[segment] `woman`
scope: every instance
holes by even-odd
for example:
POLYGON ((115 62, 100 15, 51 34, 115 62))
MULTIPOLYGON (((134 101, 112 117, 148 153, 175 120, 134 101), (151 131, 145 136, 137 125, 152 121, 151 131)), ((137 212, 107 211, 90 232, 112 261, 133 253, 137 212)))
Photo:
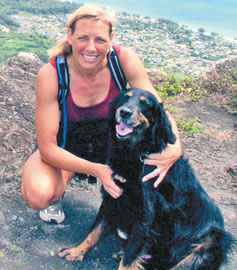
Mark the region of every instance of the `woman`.
MULTIPOLYGON (((35 114, 36 129, 38 148, 29 158, 24 167, 22 178, 22 195, 31 208, 40 210, 40 216, 45 222, 54 220, 59 223, 63 221, 65 216, 58 202, 63 195, 67 184, 75 173, 87 174, 99 178, 105 189, 112 197, 117 198, 121 195, 122 191, 115 183, 112 178, 112 170, 103 162, 94 162, 78 156, 73 150, 66 150, 59 147, 57 143, 57 136, 59 128, 59 108, 57 100, 58 88, 58 81, 55 63, 55 57, 59 55, 66 55, 69 69, 70 81, 70 92, 67 101, 68 121, 75 122, 99 119, 107 117, 109 103, 119 92, 112 81, 110 71, 107 64, 107 55, 111 48, 114 35, 112 28, 114 21, 114 16, 111 12, 95 6, 82 6, 69 18, 66 39, 50 51, 50 62, 39 71, 37 79, 36 109, 35 114)), ((141 61, 133 50, 123 47, 116 47, 118 52, 122 67, 130 87, 136 87, 148 90, 154 94, 161 103, 161 100, 152 85, 141 61)), ((179 138, 174 146, 170 145, 162 154, 151 154, 144 163, 157 166, 156 170, 143 178, 144 182, 155 176, 159 176, 156 182, 156 186, 161 182, 168 170, 181 154, 181 148, 179 138)), ((175 121, 170 116, 173 132, 179 137, 178 131, 175 121)), ((122 181, 124 180, 117 176, 122 181)))

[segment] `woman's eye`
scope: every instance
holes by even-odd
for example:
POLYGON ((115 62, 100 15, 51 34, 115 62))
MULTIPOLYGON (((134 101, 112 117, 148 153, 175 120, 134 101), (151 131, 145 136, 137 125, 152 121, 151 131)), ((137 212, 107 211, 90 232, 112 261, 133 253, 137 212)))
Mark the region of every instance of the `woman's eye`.
POLYGON ((106 40, 99 38, 95 40, 99 43, 105 43, 106 41, 106 40))
POLYGON ((79 37, 78 39, 83 41, 88 39, 87 38, 86 36, 81 36, 83 37, 79 37))

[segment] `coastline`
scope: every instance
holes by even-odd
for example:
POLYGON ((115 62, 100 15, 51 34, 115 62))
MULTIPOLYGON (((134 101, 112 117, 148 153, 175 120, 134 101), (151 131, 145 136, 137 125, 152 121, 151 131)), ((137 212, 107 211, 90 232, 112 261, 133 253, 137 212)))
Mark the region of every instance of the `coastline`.
POLYGON ((200 1, 195 1, 190 5, 190 1, 182 0, 180 4, 176 4, 177 0, 172 0, 167 3, 167 1, 159 1, 159 8, 156 0, 148 0, 144 3, 138 3, 133 0, 128 1, 120 0, 119 3, 113 2, 109 0, 74 0, 75 2, 83 4, 88 3, 100 5, 114 10, 118 12, 126 12, 130 14, 137 14, 143 17, 147 16, 153 19, 161 18, 170 20, 182 26, 186 26, 192 30, 196 30, 200 28, 204 28, 205 32, 209 33, 214 32, 225 38, 237 39, 237 32, 235 26, 237 23, 237 18, 235 14, 237 13, 237 4, 233 3, 233 7, 226 3, 224 8, 219 7, 212 2, 210 3, 195 3, 200 1), (170 8, 173 2, 173 9, 170 8), (212 13, 209 13, 210 9, 212 13))

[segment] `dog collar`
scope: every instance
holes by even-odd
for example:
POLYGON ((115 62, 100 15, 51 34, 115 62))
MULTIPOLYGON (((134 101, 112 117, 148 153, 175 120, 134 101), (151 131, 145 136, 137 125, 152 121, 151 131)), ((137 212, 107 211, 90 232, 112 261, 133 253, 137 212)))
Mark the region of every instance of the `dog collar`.
POLYGON ((144 160, 148 157, 149 153, 147 151, 146 153, 142 153, 140 156, 140 160, 143 164, 144 162, 144 160))

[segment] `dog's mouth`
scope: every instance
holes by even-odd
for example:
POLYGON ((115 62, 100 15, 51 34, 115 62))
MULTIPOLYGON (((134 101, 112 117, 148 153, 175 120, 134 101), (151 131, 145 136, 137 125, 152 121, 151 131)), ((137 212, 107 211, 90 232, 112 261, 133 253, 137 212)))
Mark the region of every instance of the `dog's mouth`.
POLYGON ((134 130, 134 127, 130 125, 128 125, 122 121, 120 123, 116 125, 116 131, 118 136, 124 138, 122 137, 126 137, 132 134, 134 130))
POLYGON ((138 111, 133 112, 133 111, 125 106, 120 108, 116 111, 116 115, 115 118, 117 123, 115 128, 116 130, 116 137, 121 140, 128 140, 133 138, 134 140, 138 135, 142 135, 146 129, 149 125, 147 120, 143 114, 142 114, 138 111))
POLYGON ((116 126, 116 134, 117 138, 121 140, 125 140, 129 139, 133 136, 135 136, 140 133, 142 132, 143 123, 142 125, 142 123, 134 125, 135 124, 128 124, 123 121, 120 121, 116 126))

